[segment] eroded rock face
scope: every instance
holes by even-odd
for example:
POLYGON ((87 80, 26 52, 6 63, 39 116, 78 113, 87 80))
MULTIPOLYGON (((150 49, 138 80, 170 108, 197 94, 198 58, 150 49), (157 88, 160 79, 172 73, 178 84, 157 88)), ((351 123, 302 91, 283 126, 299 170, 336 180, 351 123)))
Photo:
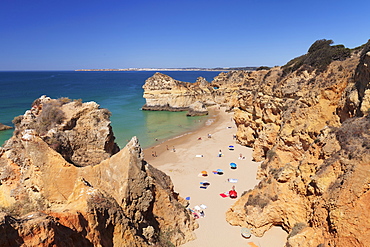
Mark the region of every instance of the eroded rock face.
MULTIPOLYGON (((227 107, 233 105, 233 102, 239 93, 239 89, 244 85, 246 79, 250 73, 245 71, 234 71, 229 73, 221 73, 215 77, 213 81, 209 84, 204 78, 199 77, 195 83, 184 82, 176 80, 166 75, 157 72, 151 77, 147 79, 143 87, 144 91, 144 97, 146 100, 146 104, 141 108, 144 110, 157 110, 180 111, 190 110, 189 116, 193 115, 192 112, 207 112, 199 108, 199 110, 192 110, 197 101, 206 106, 214 105, 216 104, 227 107)), ((194 114, 197 115, 204 113, 194 114)))
POLYGON ((188 111, 187 116, 199 116, 208 115, 208 111, 206 107, 202 102, 198 101, 189 106, 189 110, 188 111))
POLYGON ((141 108, 144 110, 155 110, 178 111, 187 111, 190 105, 199 100, 208 104, 214 104, 214 102, 211 94, 213 89, 205 79, 200 77, 196 83, 182 82, 174 79, 169 76, 157 72, 152 77, 148 78, 143 86, 144 92, 144 97, 146 100, 146 104, 141 108))
POLYGON ((257 161, 263 161, 258 172, 258 177, 261 181, 255 189, 246 192, 227 212, 227 220, 232 224, 252 228, 255 235, 260 236, 273 225, 282 226, 289 234, 286 246, 370 246, 370 242, 367 237, 370 228, 368 204, 370 196, 368 184, 370 157, 370 137, 369 132, 370 122, 367 116, 368 93, 370 77, 370 71, 368 67, 370 45, 367 44, 361 54, 355 53, 346 60, 333 62, 321 73, 303 68, 287 74, 279 66, 267 71, 258 71, 250 73, 234 102, 235 120, 238 127, 237 138, 240 143, 253 148, 253 158, 257 161))
POLYGON ((45 129, 33 123, 43 123, 39 118, 45 110, 45 102, 55 102, 51 99, 43 97, 34 104, 33 109, 17 120, 15 134, 5 145, 0 156, 0 206, 5 213, 0 216, 0 235, 9 237, 0 239, 0 246, 13 246, 19 243, 30 246, 146 246, 170 242, 177 246, 195 238, 193 232, 197 225, 186 209, 186 201, 177 195, 168 176, 145 162, 141 148, 135 136, 120 152, 117 146, 111 143, 114 139, 106 112, 94 103, 69 102, 60 105, 52 111, 58 121, 50 123, 45 129), (75 158, 76 152, 69 156, 65 153, 66 148, 77 146, 83 149, 85 157, 75 158), (96 135, 92 140, 86 139, 91 135, 96 135), (51 142, 50 137, 60 141, 51 142), (86 143, 76 144, 81 142, 84 137, 86 143))

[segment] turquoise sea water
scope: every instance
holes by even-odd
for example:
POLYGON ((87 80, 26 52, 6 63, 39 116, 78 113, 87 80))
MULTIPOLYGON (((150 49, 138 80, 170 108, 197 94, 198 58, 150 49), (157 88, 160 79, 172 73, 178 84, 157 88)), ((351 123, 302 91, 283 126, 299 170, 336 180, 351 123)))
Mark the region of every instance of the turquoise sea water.
MULTIPOLYGON (((141 111, 141 107, 145 104, 142 87, 146 80, 156 72, 118 72, 114 71, 102 72, 50 71, 41 72, 0 72, 0 123, 11 125, 14 117, 21 115, 30 108, 33 101, 43 95, 53 98, 67 97, 73 99, 81 99, 85 102, 95 101, 103 108, 109 109, 112 113, 111 122, 118 146, 123 147, 132 136, 137 136, 142 147, 146 148, 158 142, 190 131, 200 126, 206 121, 208 117, 186 117, 186 112, 165 112, 141 111)), ((202 76, 211 81, 220 72, 208 71, 165 71, 164 73, 178 80, 190 82, 195 82, 197 77, 202 76)), ((12 135, 13 130, 0 131, 0 146, 12 135)))

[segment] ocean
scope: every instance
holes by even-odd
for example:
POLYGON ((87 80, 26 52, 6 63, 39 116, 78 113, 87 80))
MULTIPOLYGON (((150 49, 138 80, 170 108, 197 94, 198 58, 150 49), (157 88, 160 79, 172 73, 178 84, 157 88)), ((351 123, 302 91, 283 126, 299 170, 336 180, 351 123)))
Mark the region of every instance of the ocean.
MULTIPOLYGON (((147 148, 159 142, 191 131, 198 128, 206 122, 209 117, 186 117, 186 112, 148 111, 142 111, 141 107, 145 104, 142 87, 146 79, 152 76, 155 72, 151 71, 108 71, 104 72, 86 71, 34 71, 30 72, 0 72, 0 123, 11 125, 14 117, 21 115, 30 108, 33 101, 43 95, 53 98, 67 97, 71 99, 80 99, 84 102, 95 101, 103 108, 110 110, 112 114, 111 123, 117 144, 122 148, 133 136, 137 136, 142 148, 147 148)), ((198 76, 202 76, 209 82, 220 73, 216 71, 168 71, 161 72, 181 81, 195 82, 198 76)), ((13 130, 0 131, 0 146, 12 136, 13 130)))

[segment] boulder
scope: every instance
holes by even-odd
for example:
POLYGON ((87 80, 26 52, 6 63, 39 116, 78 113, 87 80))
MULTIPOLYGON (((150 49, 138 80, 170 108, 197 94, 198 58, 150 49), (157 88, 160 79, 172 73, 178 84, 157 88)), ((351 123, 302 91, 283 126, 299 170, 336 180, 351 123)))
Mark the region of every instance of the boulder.
POLYGON ((12 129, 12 127, 10 126, 5 125, 1 123, 0 124, 0 131, 5 130, 12 129))
POLYGON ((206 106, 201 102, 199 101, 197 101, 195 102, 189 106, 189 110, 188 111, 187 116, 199 116, 208 115, 208 111, 206 106))

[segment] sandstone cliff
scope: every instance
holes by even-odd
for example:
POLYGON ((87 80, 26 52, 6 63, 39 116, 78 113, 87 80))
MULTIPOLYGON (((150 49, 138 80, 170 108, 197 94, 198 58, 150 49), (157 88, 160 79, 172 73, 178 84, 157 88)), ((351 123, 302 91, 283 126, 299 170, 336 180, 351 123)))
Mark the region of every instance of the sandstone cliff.
POLYGON ((146 100, 146 104, 141 108, 144 110, 155 110, 178 111, 184 111, 189 109, 189 106, 197 101, 200 101, 207 105, 211 105, 215 104, 212 94, 214 90, 204 78, 199 77, 195 83, 184 82, 176 80, 166 75, 157 72, 152 77, 148 78, 143 86, 144 92, 143 96, 146 100))
POLYGON ((231 224, 250 227, 255 235, 260 236, 273 225, 282 226, 289 234, 286 246, 370 246, 370 242, 367 236, 370 231, 368 219, 370 215, 368 208, 370 204, 369 180, 370 148, 370 120, 367 116, 369 107, 370 92, 369 88, 370 72, 368 65, 370 61, 370 42, 349 54, 347 49, 339 46, 330 46, 326 40, 314 44, 306 55, 292 61, 283 67, 276 67, 269 70, 244 73, 242 77, 233 71, 223 78, 240 82, 243 77, 239 93, 232 100, 235 113, 234 119, 238 127, 237 138, 240 143, 253 148, 253 158, 257 161, 262 161, 258 174, 261 181, 257 187, 252 190, 244 192, 242 197, 227 211, 227 219, 231 224), (334 50, 331 62, 320 60, 314 54, 327 54, 328 49, 334 50), (321 43, 326 50, 319 50, 316 45, 321 43), (345 55, 336 60, 339 51, 345 55))
POLYGON ((206 106, 218 104, 219 105, 229 107, 234 104, 230 100, 235 98, 239 93, 240 88, 243 87, 244 83, 250 72, 240 71, 234 71, 231 73, 227 73, 223 72, 216 76, 212 82, 208 82, 200 76, 195 83, 185 82, 176 80, 167 75, 157 72, 152 77, 148 78, 143 86, 144 92, 143 96, 146 100, 146 104, 141 108, 144 110, 188 111, 189 111, 188 116, 206 115, 208 111, 206 109, 202 109, 202 105, 206 106))
POLYGON ((187 210, 185 201, 174 192, 172 182, 168 176, 145 162, 141 148, 135 137, 121 151, 114 142, 114 138, 110 125, 109 117, 110 113, 93 102, 83 103, 66 99, 53 100, 47 97, 42 97, 33 103, 32 109, 13 121, 16 127, 13 137, 0 149, 0 205, 2 213, 0 215, 0 246, 147 246, 152 245, 165 246, 171 244, 180 245, 194 238, 193 231, 197 226, 187 210))

